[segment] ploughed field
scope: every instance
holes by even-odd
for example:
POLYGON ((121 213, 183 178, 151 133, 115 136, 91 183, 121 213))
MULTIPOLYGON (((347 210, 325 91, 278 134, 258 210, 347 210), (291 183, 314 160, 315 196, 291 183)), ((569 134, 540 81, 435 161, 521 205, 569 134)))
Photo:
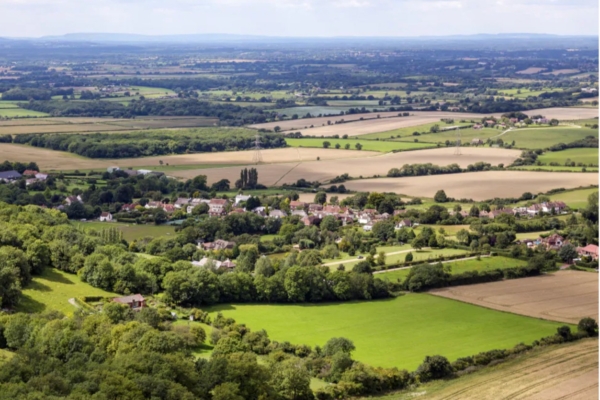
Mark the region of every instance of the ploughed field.
POLYGON ((538 193, 557 188, 575 188, 583 186, 598 185, 598 174, 585 173, 518 171, 484 171, 480 172, 396 178, 380 178, 349 181, 344 183, 347 189, 355 191, 374 192, 394 192, 400 194, 432 198, 438 190, 443 189, 449 197, 458 198, 470 198, 474 200, 486 200, 496 197, 505 198, 512 197, 519 198, 524 192, 538 193))
POLYGON ((565 270, 536 277, 438 289, 429 292, 434 295, 446 298, 453 299, 486 307, 518 314, 575 324, 582 318, 591 317, 598 320, 598 274, 589 272, 565 270))
POLYGON ((357 359, 373 366, 397 367, 414 370, 427 355, 444 355, 451 360, 493 349, 509 348, 521 342, 530 343, 539 338, 553 334, 561 324, 487 309, 426 294, 408 294, 397 298, 377 301, 294 305, 290 304, 266 305, 239 304, 215 306, 205 309, 213 313, 220 311, 224 316, 233 318, 239 323, 244 323, 254 330, 265 329, 272 340, 287 341, 297 344, 322 345, 332 337, 345 337, 352 340, 357 348, 353 355, 357 359))

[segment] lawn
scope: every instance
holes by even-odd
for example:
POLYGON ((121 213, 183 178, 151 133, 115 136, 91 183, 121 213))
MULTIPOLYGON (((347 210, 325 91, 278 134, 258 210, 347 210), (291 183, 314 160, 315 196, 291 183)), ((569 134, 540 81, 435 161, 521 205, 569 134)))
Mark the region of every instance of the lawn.
POLYGON ((17 117, 39 117, 48 116, 48 114, 41 112, 19 108, 6 108, 3 106, 0 110, 0 117, 14 118, 17 117))
POLYGON ((593 136, 598 137, 598 129, 582 128, 549 127, 547 128, 523 129, 517 129, 507 133, 501 137, 505 143, 510 143, 515 140, 515 147, 527 149, 543 149, 559 143, 568 143, 583 139, 587 136, 593 136))
POLYGON ((28 312, 40 312, 48 310, 56 310, 68 315, 72 314, 76 308, 67 301, 71 298, 87 296, 115 297, 120 295, 99 289, 81 281, 76 275, 67 273, 53 268, 46 268, 42 275, 34 277, 32 282, 23 289, 20 303, 17 307, 17 311, 28 312))
POLYGON ((346 145, 349 145, 349 149, 354 150, 357 143, 362 144, 362 150, 369 151, 390 152, 396 150, 410 150, 435 147, 431 144, 424 143, 404 142, 383 141, 373 140, 345 139, 325 138, 310 138, 294 139, 286 138, 286 143, 292 147, 313 147, 322 148, 324 142, 329 142, 331 148, 335 148, 336 144, 341 146, 340 150, 344 149, 346 145))
POLYGON ((99 230, 116 227, 122 231, 124 239, 128 241, 131 241, 145 237, 156 237, 170 235, 174 235, 174 227, 170 225, 157 225, 143 224, 139 225, 133 224, 127 224, 115 222, 82 222, 80 223, 76 223, 75 225, 86 230, 92 229, 99 230))
POLYGON ((530 343, 535 340, 555 333, 557 328, 563 324, 505 313, 425 294, 408 294, 397 298, 379 301, 290 305, 219 305, 205 309, 213 313, 220 311, 227 317, 231 317, 255 330, 265 329, 272 340, 303 344, 323 346, 331 337, 345 337, 353 341, 357 349, 353 354, 354 358, 374 366, 396 367, 414 370, 426 356, 440 354, 452 360, 487 350, 509 348, 521 342, 530 343))
POLYGON ((568 160, 572 161, 576 163, 581 163, 589 165, 598 165, 598 161, 599 153, 598 148, 575 148, 554 152, 547 152, 537 158, 542 164, 548 164, 553 162, 562 165, 568 160))
MULTIPOLYGON (((479 260, 475 259, 448 262, 443 265, 451 267, 451 274, 454 275, 469 271, 477 271, 481 272, 496 269, 507 269, 526 265, 525 261, 500 256, 496 257, 484 257, 479 260)), ((398 280, 403 280, 408 274, 411 268, 409 268, 375 274, 375 277, 380 279, 394 282, 398 280)))

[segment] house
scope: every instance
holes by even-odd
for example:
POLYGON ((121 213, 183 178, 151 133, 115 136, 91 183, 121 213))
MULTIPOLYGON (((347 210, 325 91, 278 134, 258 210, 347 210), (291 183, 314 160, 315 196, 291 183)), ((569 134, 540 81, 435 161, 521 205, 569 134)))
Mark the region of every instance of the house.
POLYGON ((400 229, 406 227, 412 227, 412 222, 408 219, 403 219, 398 223, 396 224, 395 229, 400 229))
POLYGON ((236 205, 240 204, 239 203, 248 201, 249 198, 253 196, 249 195, 247 195, 239 194, 235 196, 234 203, 236 205))
POLYGON ((480 145, 484 144, 483 140, 482 140, 478 138, 474 138, 476 139, 472 139, 471 144, 474 145, 480 145))
POLYGON ((113 217, 111 213, 109 212, 102 212, 99 218, 100 221, 103 222, 111 222, 113 219, 113 217))
POLYGON ((126 212, 130 212, 135 210, 136 206, 140 204, 134 203, 130 204, 125 204, 122 206, 121 207, 120 211, 126 212))
POLYGON ((475 124, 474 126, 473 124, 473 129, 476 130, 482 129, 482 125, 480 124, 475 124))
POLYGON ((293 210, 291 214, 293 216, 300 216, 298 217, 303 218, 307 216, 308 214, 303 210, 293 210))
POLYGON ((585 87, 587 88, 582 88, 581 91, 583 93, 594 93, 598 91, 596 88, 592 87, 585 87))
POLYGON ((227 199, 211 199, 208 204, 209 206, 209 215, 212 216, 221 216, 225 214, 226 212, 225 208, 228 204, 229 203, 227 199))
POLYGON ((321 218, 318 218, 320 217, 313 215, 309 215, 311 216, 306 216, 300 220, 306 226, 310 226, 317 225, 321 222, 321 218))
POLYGON ((213 242, 208 242, 199 244, 199 249, 200 247, 206 250, 218 250, 233 249, 235 246, 235 242, 232 242, 220 239, 218 239, 213 242))
POLYGON ((188 205, 191 200, 191 198, 177 198, 177 199, 173 204, 175 208, 180 209, 183 207, 188 205))
POLYGON ((501 210, 496 210, 489 212, 487 216, 491 219, 493 219, 503 214, 515 215, 512 209, 499 209, 501 210))
POLYGON ((139 174, 137 170, 130 169, 126 169, 122 171, 127 174, 127 175, 131 177, 132 176, 137 176, 139 174))
POLYGON ((155 209, 161 207, 162 204, 160 202, 156 201, 149 201, 144 207, 144 208, 149 209, 155 209))
POLYGON ((144 297, 140 294, 136 294, 128 296, 113 298, 112 301, 118 303, 123 304, 129 306, 132 310, 136 311, 140 310, 146 306, 144 297))
POLYGON ((107 168, 107 172, 112 173, 120 170, 120 168, 116 166, 112 166, 107 168))
POLYGON ((552 213, 553 210, 556 214, 559 214, 567 207, 565 203, 561 201, 557 201, 555 202, 551 202, 543 203, 541 204, 542 208, 542 211, 546 213, 552 213))
POLYGON ((187 206, 187 213, 190 214, 191 214, 194 208, 203 203, 206 204, 207 204, 211 201, 207 199, 194 198, 193 197, 187 206))
POLYGON ((35 178, 41 181, 43 181, 47 180, 48 176, 48 174, 44 173, 39 173, 39 172, 35 174, 35 178))
POLYGON ((199 261, 192 261, 192 265, 198 267, 205 267, 211 261, 215 268, 225 268, 230 270, 235 268, 236 264, 230 260, 228 259, 224 261, 215 260, 205 257, 204 257, 199 261))
POLYGON ((39 181, 38 179, 34 178, 29 178, 31 179, 26 179, 26 186, 28 186, 32 184, 38 183, 39 181))
POLYGON ((368 231, 367 232, 372 230, 373 226, 370 222, 369 224, 367 224, 363 225, 363 227, 364 231, 368 231))
POLYGON ((520 121, 518 119, 513 117, 512 119, 511 117, 509 121, 511 121, 509 122, 514 124, 520 121))
POLYGON ((34 176, 40 172, 33 170, 26 169, 22 174, 24 176, 34 176))
POLYGON ((82 199, 80 195, 76 195, 78 196, 69 196, 65 199, 65 203, 69 206, 75 203, 76 202, 83 203, 82 199))
POLYGON ((16 180, 21 178, 22 176, 19 172, 12 170, 10 171, 6 171, 0 172, 0 181, 2 181, 7 182, 16 180))
POLYGON ((297 201, 291 201, 290 204, 290 209, 293 210, 304 210, 307 206, 307 204, 303 202, 297 201))
POLYGON ((371 223, 372 219, 372 215, 367 213, 363 213, 365 212, 358 214, 358 223, 362 225, 366 224, 371 223))
POLYGON ((161 207, 165 212, 170 213, 174 212, 175 210, 175 206, 171 204, 166 203, 161 205, 163 206, 161 207))
POLYGON ((269 214, 269 217, 279 219, 287 217, 287 213, 283 212, 285 211, 274 209, 276 210, 271 210, 269 214))
POLYGON ((323 210, 323 205, 319 204, 312 203, 308 205, 308 209, 309 213, 315 213, 323 210))
POLYGON ((586 245, 588 246, 582 247, 578 247, 577 249, 577 253, 582 257, 590 257, 594 260, 598 260, 599 256, 599 248, 597 245, 591 244, 586 245))
POLYGON ((342 211, 340 206, 334 205, 329 205, 322 207, 322 211, 321 209, 323 215, 331 215, 338 214, 342 211))
POLYGON ((560 249, 563 245, 567 243, 561 235, 555 233, 542 240, 542 244, 545 245, 548 250, 556 250, 560 249))

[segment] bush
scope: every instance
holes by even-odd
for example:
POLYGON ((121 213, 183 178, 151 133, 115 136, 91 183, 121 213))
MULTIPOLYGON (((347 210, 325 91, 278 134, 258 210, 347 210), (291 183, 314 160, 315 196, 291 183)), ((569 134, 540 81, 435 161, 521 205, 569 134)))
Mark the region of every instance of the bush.
POLYGON ((416 369, 416 374, 421 382, 426 382, 432 380, 439 379, 443 379, 452 376, 454 372, 453 368, 448 359, 439 355, 434 356, 427 356, 422 364, 416 369))
POLYGON ((587 317, 582 319, 581 319, 578 324, 578 332, 583 332, 587 333, 588 336, 593 337, 598 335, 598 324, 593 318, 587 317))

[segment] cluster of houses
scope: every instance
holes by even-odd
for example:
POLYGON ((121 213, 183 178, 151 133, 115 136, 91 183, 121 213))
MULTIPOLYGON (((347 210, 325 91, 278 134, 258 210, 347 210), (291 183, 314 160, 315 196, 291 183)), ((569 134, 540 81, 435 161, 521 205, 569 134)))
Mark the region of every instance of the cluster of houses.
MULTIPOLYGON (((554 202, 546 202, 535 204, 528 206, 521 206, 513 208, 508 208, 489 211, 479 211, 479 218, 488 218, 493 219, 503 214, 517 215, 522 216, 534 216, 543 213, 549 214, 553 212, 556 214, 563 214, 568 206, 563 201, 556 201, 554 202)), ((464 210, 457 213, 452 210, 448 212, 452 216, 459 214, 464 218, 469 217, 469 212, 464 210)))
MULTIPOLYGON (((545 238, 529 239, 518 240, 516 244, 524 244, 531 248, 536 248, 540 246, 548 250, 553 250, 557 251, 570 242, 556 232, 545 238)), ((580 257, 588 257, 594 260, 598 260, 599 256, 599 246, 592 244, 588 244, 587 246, 581 247, 577 247, 576 250, 580 257)))
POLYGON ((25 170, 22 174, 15 170, 6 171, 0 172, 0 181, 7 183, 14 182, 21 179, 22 177, 26 177, 26 186, 39 182, 43 182, 47 180, 48 174, 44 173, 34 170, 25 170))
POLYGON ((112 173, 116 172, 117 171, 122 171, 128 175, 129 176, 135 176, 139 175, 148 176, 152 176, 161 177, 165 175, 163 172, 144 169, 135 170, 133 169, 126 169, 122 170, 117 166, 107 167, 107 172, 112 173))

